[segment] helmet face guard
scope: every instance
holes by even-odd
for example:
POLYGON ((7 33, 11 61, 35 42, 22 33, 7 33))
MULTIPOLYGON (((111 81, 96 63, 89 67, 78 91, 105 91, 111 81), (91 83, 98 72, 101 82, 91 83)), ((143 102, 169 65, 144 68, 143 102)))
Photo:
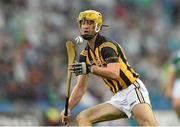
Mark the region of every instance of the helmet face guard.
MULTIPOLYGON (((80 12, 79 17, 78 15, 77 21, 79 24, 80 27, 82 21, 85 19, 85 20, 89 20, 94 21, 95 25, 95 31, 97 34, 100 30, 102 26, 102 14, 101 13, 94 10, 85 10, 87 11, 80 12)), ((96 35, 80 35, 86 40, 90 40, 96 35)))

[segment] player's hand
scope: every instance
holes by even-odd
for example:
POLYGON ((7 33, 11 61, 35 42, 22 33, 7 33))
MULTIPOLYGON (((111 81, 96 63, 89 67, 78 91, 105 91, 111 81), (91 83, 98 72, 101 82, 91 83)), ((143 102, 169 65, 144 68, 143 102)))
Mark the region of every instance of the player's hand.
POLYGON ((68 114, 69 115, 65 116, 65 110, 62 111, 60 115, 60 119, 63 124, 68 124, 70 116, 70 110, 68 108, 68 114))
POLYGON ((77 62, 75 63, 69 66, 72 66, 70 68, 71 72, 75 73, 76 76, 84 74, 87 74, 91 72, 91 66, 85 63, 86 62, 82 62, 80 63, 77 62))

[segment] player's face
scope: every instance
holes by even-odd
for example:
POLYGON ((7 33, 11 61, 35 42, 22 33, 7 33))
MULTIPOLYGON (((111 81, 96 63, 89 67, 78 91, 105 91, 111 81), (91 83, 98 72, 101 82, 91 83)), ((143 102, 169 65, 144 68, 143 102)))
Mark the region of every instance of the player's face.
POLYGON ((80 21, 80 29, 81 35, 88 36, 92 36, 92 37, 96 34, 95 29, 95 22, 91 20, 84 19, 80 21))

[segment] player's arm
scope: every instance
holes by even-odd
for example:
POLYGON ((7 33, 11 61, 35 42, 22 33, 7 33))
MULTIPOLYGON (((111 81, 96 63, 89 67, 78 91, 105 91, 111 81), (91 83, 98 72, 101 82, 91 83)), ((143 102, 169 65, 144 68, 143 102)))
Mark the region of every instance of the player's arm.
MULTIPOLYGON (((71 95, 70 96, 69 103, 68 112, 68 116, 66 116, 64 115, 64 111, 62 111, 60 117, 63 123, 68 123, 71 110, 76 106, 81 99, 85 92, 87 88, 88 76, 89 75, 79 75, 77 78, 77 82, 75 86, 72 91, 71 95)), ((80 60, 78 61, 83 62, 85 62, 86 57, 85 56, 84 54, 83 56, 83 52, 80 56, 80 60)), ((72 68, 71 66, 70 68, 72 68)))
POLYGON ((118 80, 119 76, 119 66, 120 66, 118 62, 113 62, 115 63, 108 63, 106 67, 102 67, 96 66, 95 65, 91 66, 91 73, 92 73, 99 76, 110 79, 117 80, 118 80))
POLYGON ((65 110, 62 111, 60 115, 60 120, 61 118, 62 123, 68 123, 70 115, 71 110, 76 106, 81 99, 85 92, 87 88, 87 84, 88 76, 86 75, 79 75, 77 81, 77 82, 75 86, 72 91, 69 101, 68 114, 66 117, 64 114, 65 110))
POLYGON ((174 83, 176 79, 176 72, 175 67, 171 65, 169 69, 169 76, 167 85, 166 89, 166 93, 165 93, 167 97, 171 98, 172 94, 172 90, 174 85, 174 83))
POLYGON ((76 63, 72 66, 72 72, 73 72, 77 75, 81 74, 85 74, 92 73, 99 76, 106 78, 115 80, 119 79, 119 70, 120 66, 119 63, 118 56, 117 52, 112 48, 110 47, 106 47, 101 50, 101 53, 104 60, 107 64, 107 66, 105 67, 101 67, 94 65, 89 65, 84 62, 76 63))
POLYGON ((78 105, 78 103, 81 99, 87 89, 88 75, 79 75, 77 81, 77 82, 75 86, 72 91, 69 102, 69 110, 72 110, 77 103, 78 105))
POLYGON ((119 62, 118 55, 117 51, 114 50, 117 50, 111 47, 105 47, 101 49, 101 54, 104 60, 107 64, 107 66, 105 67, 93 66, 95 65, 91 66, 91 73, 92 73, 99 76, 106 78, 112 79, 114 80, 118 80, 119 76, 119 69, 120 67, 119 62))
MULTIPOLYGON (((73 90, 70 97, 69 104, 69 109, 72 110, 75 105, 80 101, 86 90, 87 89, 88 75, 83 75, 79 73, 78 74, 76 73, 74 74, 79 75, 77 78, 77 82, 74 88, 73 89, 73 90)), ((81 62, 85 63, 86 61, 86 54, 85 52, 87 51, 83 50, 80 55, 79 62, 79 63, 83 63, 81 62)), ((73 68, 73 65, 70 67, 73 68)))

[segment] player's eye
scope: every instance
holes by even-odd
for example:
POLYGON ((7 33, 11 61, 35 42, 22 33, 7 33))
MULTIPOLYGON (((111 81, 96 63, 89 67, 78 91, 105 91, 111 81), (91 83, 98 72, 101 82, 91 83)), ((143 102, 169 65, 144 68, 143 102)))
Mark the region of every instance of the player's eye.
POLYGON ((91 25, 95 23, 93 22, 95 21, 91 20, 84 19, 79 21, 80 25, 86 25, 84 24, 91 25))
POLYGON ((93 20, 89 20, 89 24, 91 25, 95 23, 94 22, 93 20))

